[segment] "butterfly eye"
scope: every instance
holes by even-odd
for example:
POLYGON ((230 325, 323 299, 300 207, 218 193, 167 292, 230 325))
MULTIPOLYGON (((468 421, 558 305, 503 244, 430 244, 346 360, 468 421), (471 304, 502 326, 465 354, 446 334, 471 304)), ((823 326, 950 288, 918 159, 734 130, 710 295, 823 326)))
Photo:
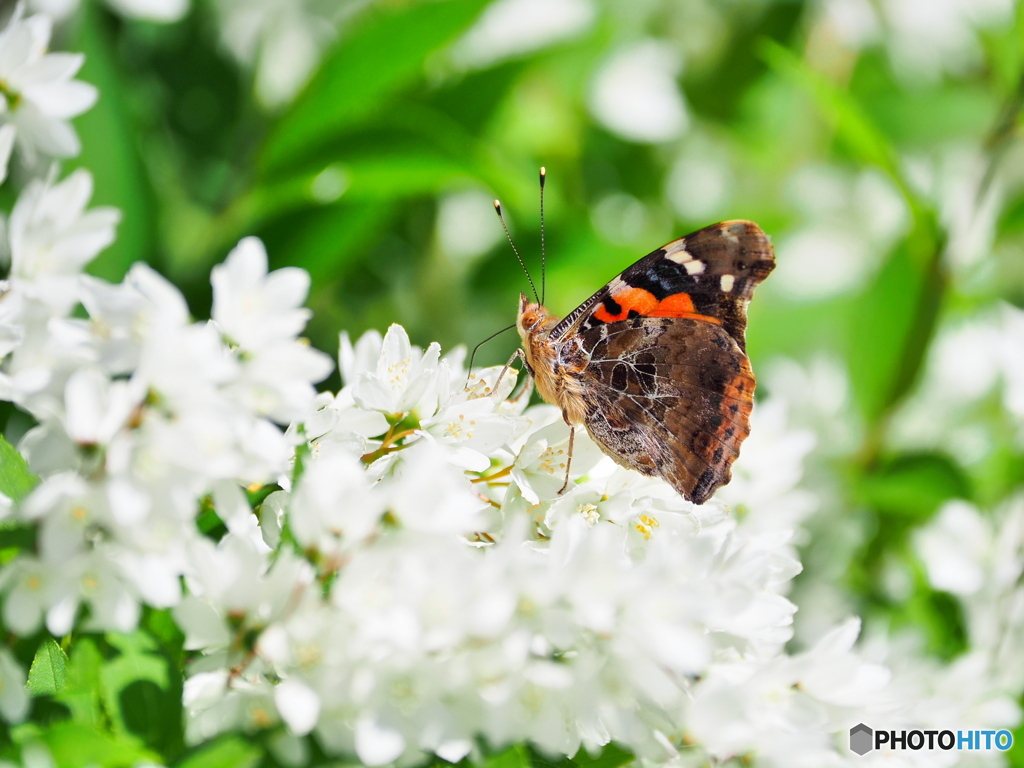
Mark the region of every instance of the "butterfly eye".
POLYGON ((539 321, 539 315, 534 311, 528 311, 523 313, 521 320, 521 325, 527 329, 531 329, 536 326, 539 321))

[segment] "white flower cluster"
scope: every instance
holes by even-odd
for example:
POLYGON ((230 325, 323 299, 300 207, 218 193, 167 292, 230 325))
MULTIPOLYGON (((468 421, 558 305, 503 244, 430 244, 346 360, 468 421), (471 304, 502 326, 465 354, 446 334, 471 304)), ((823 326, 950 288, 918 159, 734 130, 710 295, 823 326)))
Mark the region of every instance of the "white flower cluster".
MULTIPOLYGON (((302 763, 309 733, 330 753, 355 756, 366 765, 414 761, 431 752, 454 762, 474 752, 481 736, 490 745, 529 740, 548 753, 569 755, 616 741, 655 763, 701 764, 742 755, 762 765, 822 765, 844 760, 843 732, 857 721, 934 722, 919 702, 941 703, 964 724, 1014 723, 1020 714, 986 683, 968 700, 920 687, 901 695, 884 667, 863 661, 852 650, 860 623, 846 621, 801 655, 785 654, 795 607, 784 595, 799 567, 787 531, 815 505, 797 486, 812 438, 787 426, 784 408, 765 403, 728 498, 747 511, 740 522, 719 500, 695 508, 662 483, 618 467, 578 434, 569 491, 559 495, 567 467, 568 430, 553 406, 528 406, 528 392, 512 397, 514 372, 464 370, 458 357, 413 347, 401 327, 340 344, 341 392, 316 395, 313 385, 330 371, 330 361, 297 338, 307 320, 308 275, 292 268, 269 273, 260 241, 245 239, 213 273, 213 320, 193 322, 179 291, 141 264, 115 285, 81 275, 81 270, 113 237, 116 211, 87 208, 91 178, 80 170, 58 184, 35 182, 24 189, 5 229, 12 268, 0 299, 0 392, 38 422, 19 443, 41 482, 21 504, 3 513, 35 528, 38 547, 7 564, 0 575, 3 624, 14 633, 131 630, 143 605, 171 608, 195 657, 185 689, 188 737, 195 742, 226 731, 274 728, 279 760, 302 763), (224 521, 225 535, 203 535, 201 510, 224 521), (276 484, 254 513, 243 490, 276 484)), ((27 713, 23 671, 7 650, 0 651, 0 716, 15 722, 27 713)))
MULTIPOLYGON (((293 450, 280 426, 311 407, 317 382, 331 370, 330 359, 296 339, 309 314, 299 306, 305 299, 309 276, 297 269, 266 274, 266 256, 258 240, 244 240, 213 275, 216 296, 212 322, 193 323, 181 294, 150 268, 138 264, 117 286, 81 275, 82 267, 112 240, 118 213, 105 209, 84 211, 92 188, 89 174, 80 170, 58 184, 31 183, 20 196, 7 227, 12 266, 0 298, 3 363, 0 367, 0 394, 33 416, 38 424, 25 435, 19 446, 42 481, 18 509, 20 517, 38 522, 38 553, 19 557, 2 572, 4 625, 20 634, 32 633, 43 620, 51 633, 63 636, 75 626, 127 631, 137 624, 140 601, 156 606, 171 606, 180 599, 180 581, 200 534, 194 522, 199 498, 212 494, 221 510, 245 507, 240 484, 268 482, 286 470, 293 450), (72 311, 83 306, 87 318, 72 311)), ((224 522, 245 529, 252 515, 246 511, 224 522)))
POLYGON ((189 647, 204 653, 186 687, 190 737, 199 739, 229 728, 266 726, 282 719, 294 736, 313 732, 330 752, 355 753, 364 764, 380 765, 433 752, 455 762, 470 753, 479 734, 493 744, 530 739, 549 752, 572 755, 581 745, 593 748, 614 739, 653 759, 666 760, 691 739, 688 714, 703 689, 696 681, 721 663, 778 657, 796 608, 777 591, 800 569, 779 533, 744 535, 720 503, 694 508, 664 484, 616 467, 578 435, 572 463, 574 485, 561 497, 569 432, 555 408, 506 399, 514 379, 494 367, 468 375, 434 345, 424 352, 411 346, 404 330, 394 325, 384 338, 372 332, 353 345, 343 336, 340 364, 347 384, 337 395, 322 395, 321 409, 301 427, 311 442, 299 456, 304 468, 293 488, 270 495, 261 506, 262 535, 277 557, 262 553, 259 544, 231 533, 217 545, 202 543, 187 597, 175 611, 189 647))
MULTIPOLYGON (((0 300, 0 392, 38 421, 19 444, 41 482, 10 515, 36 528, 37 548, 7 564, 0 577, 4 625, 15 633, 131 630, 143 605, 171 607, 196 657, 185 691, 189 737, 198 740, 228 729, 285 726, 277 743, 284 755, 301 755, 304 734, 314 733, 325 749, 375 766, 432 752, 454 761, 470 753, 481 735, 492 745, 529 739, 550 752, 569 754, 615 740, 658 762, 689 755, 784 754, 788 749, 764 723, 779 722, 823 755, 836 753, 829 734, 843 729, 847 712, 814 676, 838 653, 847 662, 855 628, 798 660, 782 654, 795 608, 781 593, 799 569, 784 530, 739 525, 720 502, 694 508, 663 484, 614 466, 583 434, 577 437, 570 490, 559 496, 567 461, 568 430, 555 408, 508 398, 516 377, 494 368, 467 374, 458 361, 412 347, 402 328, 341 343, 342 391, 317 396, 312 385, 330 370, 330 361, 297 338, 307 320, 307 274, 291 268, 269 273, 260 242, 245 239, 213 273, 213 320, 194 323, 178 290, 143 265, 115 285, 81 275, 83 266, 113 239, 116 211, 87 208, 91 179, 81 170, 59 183, 34 182, 23 191, 6 227, 12 266, 0 300), (196 515, 214 509, 228 531, 219 539, 202 535, 196 515), (242 488, 277 482, 282 489, 266 497, 254 515, 242 488), (743 699, 745 718, 719 717, 743 699), (802 721, 808 706, 821 715, 811 726, 802 721)), ((0 699, 0 712, 13 721, 24 715, 24 695, 0 699)), ((7 682, 24 678, 12 656, 2 654, 0 673, 7 682)), ((783 499, 800 472, 772 486, 783 499)), ((858 676, 859 661, 842 666, 858 676)))

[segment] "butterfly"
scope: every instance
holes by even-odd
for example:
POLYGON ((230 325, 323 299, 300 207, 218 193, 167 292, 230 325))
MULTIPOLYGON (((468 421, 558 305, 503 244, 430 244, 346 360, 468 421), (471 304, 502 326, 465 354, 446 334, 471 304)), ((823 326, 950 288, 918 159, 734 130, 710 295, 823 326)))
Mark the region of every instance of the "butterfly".
POLYGON ((601 449, 621 465, 665 480, 689 501, 700 505, 731 478, 731 466, 750 430, 749 423, 756 381, 745 348, 746 310, 755 290, 776 265, 770 238, 754 222, 737 220, 714 224, 673 241, 641 258, 564 318, 553 316, 541 303, 521 294, 517 324, 526 366, 542 399, 559 407, 570 428, 569 459, 576 427, 582 425, 601 449))

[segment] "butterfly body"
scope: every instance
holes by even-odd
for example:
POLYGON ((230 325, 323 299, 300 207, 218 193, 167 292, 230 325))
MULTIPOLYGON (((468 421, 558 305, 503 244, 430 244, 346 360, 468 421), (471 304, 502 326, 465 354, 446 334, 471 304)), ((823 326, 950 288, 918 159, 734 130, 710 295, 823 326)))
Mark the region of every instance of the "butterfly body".
POLYGON ((623 272, 562 320, 521 294, 518 323, 526 364, 543 399, 559 407, 567 424, 585 427, 600 448, 620 464, 667 481, 687 499, 700 504, 732 477, 730 469, 749 430, 755 379, 745 352, 746 308, 755 288, 774 268, 774 254, 769 238, 751 221, 731 221, 712 225, 655 250, 623 272))

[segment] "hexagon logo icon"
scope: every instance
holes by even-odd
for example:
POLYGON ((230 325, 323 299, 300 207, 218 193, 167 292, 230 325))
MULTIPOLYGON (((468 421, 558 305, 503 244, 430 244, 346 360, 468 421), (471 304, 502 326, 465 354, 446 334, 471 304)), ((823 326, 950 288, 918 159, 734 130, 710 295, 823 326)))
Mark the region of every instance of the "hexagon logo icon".
POLYGON ((873 733, 872 729, 863 723, 860 723, 850 729, 850 750, 862 756, 873 749, 873 733))

